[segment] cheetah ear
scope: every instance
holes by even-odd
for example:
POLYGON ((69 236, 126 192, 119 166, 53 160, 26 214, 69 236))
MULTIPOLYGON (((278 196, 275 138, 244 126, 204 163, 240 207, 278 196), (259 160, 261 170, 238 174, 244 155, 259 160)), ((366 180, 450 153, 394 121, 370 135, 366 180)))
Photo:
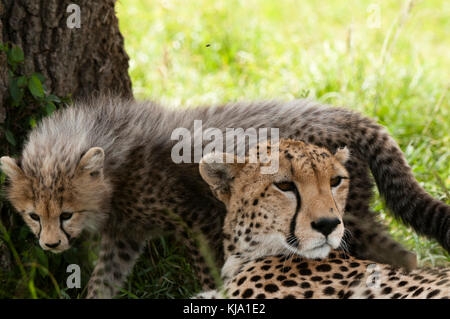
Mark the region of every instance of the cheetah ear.
POLYGON ((13 179, 17 179, 24 176, 24 174, 21 168, 16 164, 16 160, 12 158, 7 156, 3 156, 0 160, 1 165, 1 169, 11 180, 13 179))
POLYGON ((88 172, 92 177, 96 177, 102 175, 103 171, 104 161, 104 157, 105 157, 103 149, 99 147, 93 147, 88 150, 83 156, 80 160, 77 169, 80 172, 88 172))
POLYGON ((343 165, 345 165, 350 156, 350 152, 346 146, 342 148, 338 148, 334 155, 339 162, 343 165))
POLYGON ((233 163, 226 163, 224 159, 228 158, 225 153, 209 153, 202 158, 199 164, 199 170, 202 177, 209 185, 217 197, 224 202, 228 200, 230 196, 230 185, 243 164, 239 163, 235 156, 233 163))

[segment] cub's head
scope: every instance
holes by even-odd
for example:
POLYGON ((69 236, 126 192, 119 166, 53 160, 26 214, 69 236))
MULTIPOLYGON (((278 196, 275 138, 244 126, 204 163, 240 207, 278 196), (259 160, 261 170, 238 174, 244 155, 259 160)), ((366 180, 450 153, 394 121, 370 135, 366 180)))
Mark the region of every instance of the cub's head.
MULTIPOLYGON (((272 174, 261 174, 261 167, 269 165, 258 160, 251 163, 248 156, 242 164, 237 157, 234 163, 219 163, 225 158, 224 154, 211 153, 205 156, 200 163, 200 174, 210 186, 213 192, 227 207, 227 214, 224 225, 224 244, 226 256, 240 252, 257 257, 269 254, 296 254, 311 258, 323 258, 327 256, 331 248, 338 248, 344 233, 343 216, 349 185, 349 176, 344 166, 349 156, 347 148, 338 149, 334 156, 326 149, 292 140, 281 140, 279 144, 267 146, 267 152, 278 152, 279 170, 272 174)), ((261 143, 256 151, 259 159, 262 152, 266 152, 261 143)))
POLYGON ((104 154, 103 150, 98 147, 91 148, 81 156, 65 156, 63 147, 60 153, 51 151, 45 152, 44 148, 28 145, 25 149, 22 159, 18 161, 6 156, 1 158, 1 168, 10 180, 7 189, 8 198, 15 208, 21 215, 32 231, 37 237, 42 248, 57 253, 61 252, 70 248, 71 240, 78 236, 86 226, 95 226, 105 218, 105 199, 110 195, 110 187, 103 174, 104 154))

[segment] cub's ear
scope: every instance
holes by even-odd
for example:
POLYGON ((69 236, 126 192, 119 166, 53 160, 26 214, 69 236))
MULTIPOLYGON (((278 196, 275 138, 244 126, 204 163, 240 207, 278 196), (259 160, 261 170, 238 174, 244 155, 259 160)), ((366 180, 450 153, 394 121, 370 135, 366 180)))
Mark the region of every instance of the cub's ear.
POLYGON ((102 175, 103 172, 104 160, 105 157, 103 149, 99 147, 93 147, 88 150, 83 156, 80 160, 77 168, 79 172, 87 172, 94 177, 102 175))
POLYGON ((237 159, 235 156, 233 163, 225 163, 224 160, 228 157, 223 153, 209 153, 202 158, 199 164, 199 170, 202 177, 209 185, 215 194, 221 201, 226 202, 230 196, 230 185, 243 164, 237 163, 237 159))
POLYGON ((338 148, 334 155, 339 162, 343 165, 346 163, 350 156, 350 152, 346 146, 342 148, 338 148))
POLYGON ((17 165, 15 159, 12 158, 7 156, 3 156, 0 160, 1 165, 1 169, 11 180, 16 179, 24 176, 24 174, 20 167, 17 165))

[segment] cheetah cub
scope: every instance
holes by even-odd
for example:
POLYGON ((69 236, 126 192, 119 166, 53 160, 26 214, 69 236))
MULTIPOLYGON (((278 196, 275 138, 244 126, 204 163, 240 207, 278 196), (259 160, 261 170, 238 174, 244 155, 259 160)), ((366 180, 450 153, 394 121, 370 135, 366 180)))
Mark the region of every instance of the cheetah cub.
POLYGON ((338 149, 334 155, 326 149, 294 140, 281 140, 278 145, 266 146, 273 153, 278 146, 279 158, 279 170, 273 174, 262 174, 260 169, 263 163, 250 163, 247 157, 245 163, 220 163, 224 154, 207 154, 200 163, 200 175, 210 186, 216 196, 226 205, 227 211, 224 224, 224 252, 226 261, 222 269, 223 288, 220 292, 216 290, 200 293, 197 298, 411 298, 448 298, 450 294, 450 268, 440 269, 420 269, 410 272, 391 266, 354 258, 337 249, 343 241, 345 219, 344 212, 349 186, 349 175, 344 166, 350 154, 346 148, 338 149))

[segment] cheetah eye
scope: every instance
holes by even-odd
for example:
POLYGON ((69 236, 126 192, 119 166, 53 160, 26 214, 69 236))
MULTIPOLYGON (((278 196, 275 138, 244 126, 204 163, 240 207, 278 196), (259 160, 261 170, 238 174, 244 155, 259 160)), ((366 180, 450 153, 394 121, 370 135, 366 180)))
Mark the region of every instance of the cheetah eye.
POLYGON ((274 183, 275 186, 279 189, 284 192, 290 192, 290 191, 294 192, 296 188, 295 184, 292 182, 281 182, 279 183, 274 183))
POLYGON ((63 220, 68 220, 72 217, 73 213, 68 212, 64 212, 60 215, 60 219, 63 220))
POLYGON ((39 221, 40 219, 39 215, 38 215, 35 213, 31 213, 29 214, 30 218, 31 218, 36 221, 39 221))
POLYGON ((337 176, 332 178, 331 177, 330 184, 332 188, 336 187, 340 185, 343 179, 347 179, 347 177, 337 176))

